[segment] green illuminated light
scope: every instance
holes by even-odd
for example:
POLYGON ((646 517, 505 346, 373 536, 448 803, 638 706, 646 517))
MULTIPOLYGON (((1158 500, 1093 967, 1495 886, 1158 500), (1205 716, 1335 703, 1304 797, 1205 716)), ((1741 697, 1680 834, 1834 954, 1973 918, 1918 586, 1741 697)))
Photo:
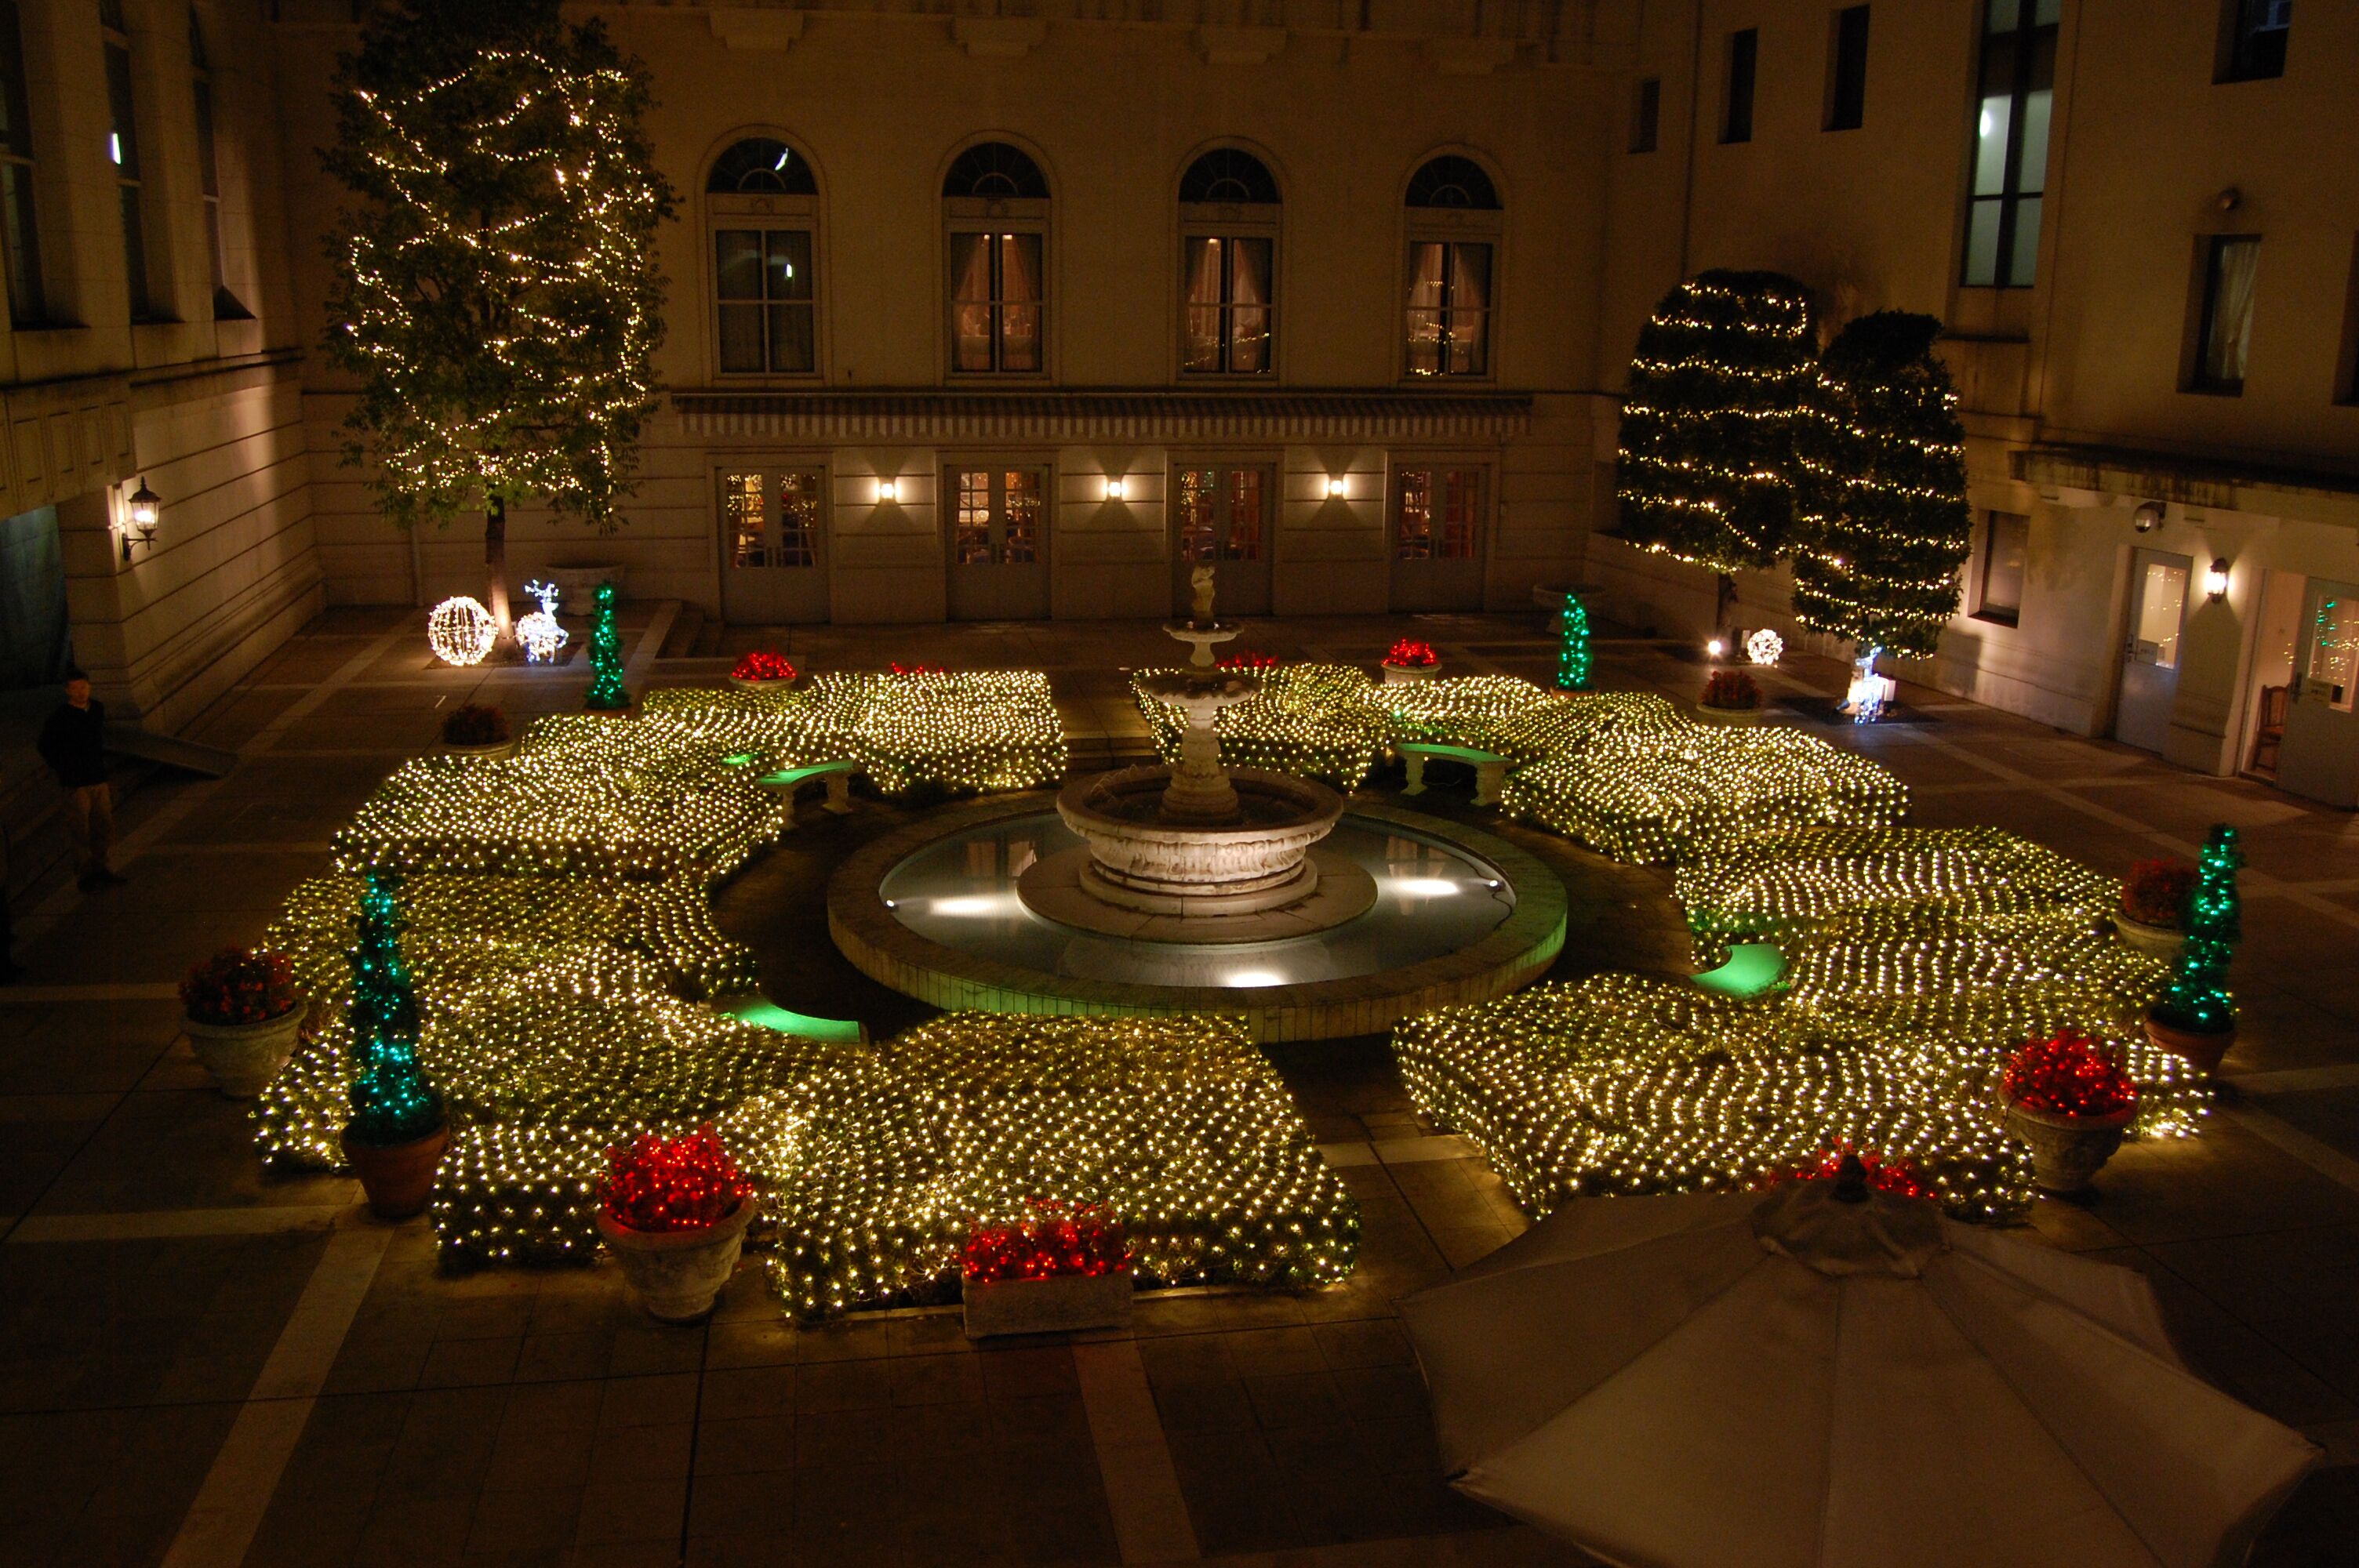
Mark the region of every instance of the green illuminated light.
POLYGON ((820 1018, 781 1008, 766 997, 756 994, 715 1002, 716 1009, 750 1024, 829 1044, 860 1044, 866 1040, 864 1028, 858 1021, 820 1018))
POLYGON ((1756 942, 1734 945, 1727 961, 1716 968, 1693 976, 1695 983, 1705 989, 1741 1000, 1758 996, 1779 985, 1787 967, 1783 952, 1774 944, 1756 942))

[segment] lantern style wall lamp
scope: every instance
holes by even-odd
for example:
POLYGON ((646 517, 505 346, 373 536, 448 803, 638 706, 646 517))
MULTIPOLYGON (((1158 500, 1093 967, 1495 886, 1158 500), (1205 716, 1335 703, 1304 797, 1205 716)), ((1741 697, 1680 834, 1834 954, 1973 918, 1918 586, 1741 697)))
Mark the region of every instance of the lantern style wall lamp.
POLYGON ((2229 591, 2231 578, 2231 563, 2224 557, 2215 557, 2204 575, 2203 585, 2209 600, 2218 602, 2225 599, 2229 591))
POLYGON ((142 475, 124 503, 124 520, 120 529, 122 560, 126 564, 132 562, 134 545, 152 548, 160 519, 161 498, 147 486, 142 475))

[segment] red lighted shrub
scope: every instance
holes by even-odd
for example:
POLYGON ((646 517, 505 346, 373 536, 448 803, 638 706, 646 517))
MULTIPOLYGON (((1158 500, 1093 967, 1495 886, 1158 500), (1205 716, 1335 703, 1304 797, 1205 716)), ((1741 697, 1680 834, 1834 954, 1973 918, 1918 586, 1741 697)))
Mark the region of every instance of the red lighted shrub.
POLYGON ((890 673, 898 676, 919 676, 940 675, 949 673, 946 666, 926 665, 922 663, 906 665, 897 660, 890 664, 890 673))
POLYGON ((186 1014, 200 1022, 220 1026, 253 1024, 285 1016, 299 1000, 288 957, 272 950, 227 947, 192 968, 179 987, 186 1014))
POLYGON ((1406 637, 1397 640, 1392 644, 1382 662, 1388 665, 1415 668, 1434 666, 1440 663, 1439 654, 1430 643, 1406 637))
POLYGON ((2029 1040, 2010 1056, 2001 1080, 2001 1093, 2011 1103, 2047 1114, 2077 1118, 2104 1118, 2136 1107, 2137 1087, 2112 1057, 2079 1031, 2064 1029, 2051 1035, 2029 1040))
POLYGON ((1856 1152, 1845 1146, 1835 1146, 1825 1151, 1817 1163, 1800 1168, 1773 1181, 1833 1180, 1840 1176, 1845 1158, 1856 1153, 1868 1185, 1873 1189, 1908 1197, 1920 1198, 1937 1196, 1934 1187, 1907 1161, 1889 1160, 1873 1152, 1856 1152))
POLYGON ((792 681, 798 674, 796 666, 784 655, 773 650, 754 650, 746 653, 737 660, 732 670, 733 678, 746 681, 792 681))
POLYGON ((980 1282, 1105 1275, 1129 1268, 1132 1260, 1121 1225, 1102 1205, 1078 1206, 1034 1199, 1032 1217, 1014 1225, 976 1228, 961 1253, 964 1278, 980 1282))
POLYGON ((1277 657, 1256 650, 1246 649, 1238 651, 1220 659, 1217 664, 1220 669, 1251 672, 1276 668, 1281 662, 1277 657))
POLYGON ((1716 708, 1750 709, 1759 707, 1761 695, 1757 683, 1748 672, 1739 669, 1717 669, 1709 676, 1701 695, 1701 705, 1716 708))
POLYGON ((2121 903, 2122 914, 2147 925, 2179 928, 2199 876, 2194 863, 2168 857, 2136 861, 2125 883, 2121 903))
POLYGON ((752 1194, 753 1187, 726 1152, 710 1123, 674 1140, 647 1132, 625 1148, 609 1149, 603 1210, 615 1224, 638 1231, 675 1231, 706 1227, 729 1217, 752 1194))

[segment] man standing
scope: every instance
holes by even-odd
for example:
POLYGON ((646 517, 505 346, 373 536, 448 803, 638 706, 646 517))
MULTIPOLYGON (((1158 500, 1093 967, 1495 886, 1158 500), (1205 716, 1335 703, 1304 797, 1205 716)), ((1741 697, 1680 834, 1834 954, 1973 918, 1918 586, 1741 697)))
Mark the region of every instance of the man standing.
POLYGON ((38 738, 38 750, 65 789, 65 821, 76 853, 79 886, 85 892, 125 880, 112 870, 109 860, 113 837, 112 801, 103 745, 103 704, 92 699, 90 677, 77 667, 69 667, 65 686, 67 702, 50 714, 38 738))

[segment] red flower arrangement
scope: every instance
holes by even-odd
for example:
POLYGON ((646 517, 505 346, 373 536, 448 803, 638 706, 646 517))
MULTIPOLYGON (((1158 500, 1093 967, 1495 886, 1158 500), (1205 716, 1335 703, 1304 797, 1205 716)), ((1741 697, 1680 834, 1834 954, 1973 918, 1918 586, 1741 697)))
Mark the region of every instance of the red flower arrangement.
POLYGON ((194 967, 179 984, 179 996, 188 1015, 198 1022, 218 1027, 257 1023, 285 1016, 299 1000, 289 957, 272 950, 227 947, 194 967))
POLYGON ((1217 667, 1224 670, 1260 671, 1277 667, 1281 662, 1277 657, 1256 650, 1246 649, 1238 651, 1217 661, 1217 667))
POLYGON ((2079 1031, 2068 1028, 2028 1041, 2010 1056, 2000 1082, 2001 1094, 2009 1102, 2033 1111, 2071 1118, 2109 1118, 2136 1108, 2137 1087, 2113 1058, 2079 1031))
POLYGON ((1383 664, 1398 667, 1418 668, 1435 666, 1440 662, 1438 653, 1430 643, 1404 637, 1393 643, 1383 660, 1383 664))
POLYGON ((2175 929, 2180 927, 2198 879, 2198 868, 2192 863, 2173 858, 2164 857, 2136 861, 2125 883, 2120 906, 2123 914, 2141 924, 2175 929))
POLYGON ((1728 709, 1752 709, 1760 706, 1761 697, 1759 687, 1750 673, 1741 669, 1716 669, 1709 676, 1701 694, 1701 704, 1706 707, 1728 709))
POLYGON ((1096 1277, 1129 1269, 1133 1260, 1121 1225, 1103 1205, 1073 1205, 1033 1199, 1034 1217, 1014 1225, 975 1228, 962 1251, 962 1272, 967 1280, 985 1283, 1014 1280, 1034 1281, 1070 1276, 1096 1277))
POLYGON ((727 1219, 753 1193, 752 1185, 727 1153, 712 1126, 708 1123, 692 1133, 670 1140, 655 1133, 643 1134, 625 1148, 609 1149, 603 1210, 612 1222, 633 1230, 661 1232, 702 1228, 727 1219))
POLYGON ((893 661, 889 666, 892 674, 898 676, 922 676, 943 675, 950 673, 946 666, 918 664, 906 665, 897 661, 893 661))
POLYGON ((791 681, 797 677, 797 668, 787 657, 774 650, 754 650, 746 653, 737 660, 732 670, 733 678, 743 681, 791 681))
POLYGON ((1832 1180, 1839 1177, 1845 1157, 1856 1153, 1870 1188, 1915 1199, 1938 1196, 1935 1187, 1907 1162, 1889 1160, 1873 1152, 1855 1151, 1841 1143, 1826 1150, 1817 1162, 1769 1179, 1772 1186, 1788 1181, 1832 1180))

